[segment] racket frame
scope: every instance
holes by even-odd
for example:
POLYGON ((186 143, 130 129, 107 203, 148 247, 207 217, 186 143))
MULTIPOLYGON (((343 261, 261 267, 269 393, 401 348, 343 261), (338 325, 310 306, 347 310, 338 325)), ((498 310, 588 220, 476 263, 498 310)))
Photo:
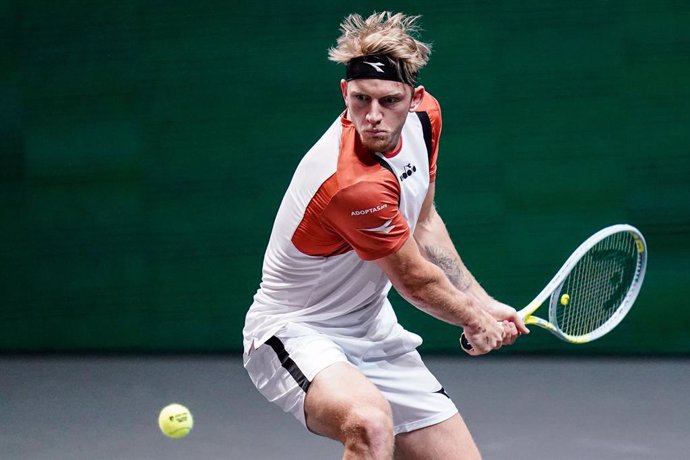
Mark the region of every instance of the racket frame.
POLYGON ((565 341, 572 343, 586 343, 601 337, 612 330, 626 315, 632 306, 638 295, 645 275, 647 262, 647 249, 646 242, 641 232, 633 226, 626 224, 617 224, 605 228, 595 233, 582 243, 570 256, 556 274, 532 302, 518 312, 526 325, 535 325, 543 328, 565 341), (638 263, 632 283, 625 297, 614 313, 606 322, 590 333, 576 336, 563 333, 555 323, 556 313, 560 299, 558 295, 565 280, 580 259, 594 246, 607 237, 620 232, 627 232, 631 234, 635 241, 638 257, 638 263), (544 303, 548 299, 549 301, 549 320, 544 319, 533 315, 544 303))

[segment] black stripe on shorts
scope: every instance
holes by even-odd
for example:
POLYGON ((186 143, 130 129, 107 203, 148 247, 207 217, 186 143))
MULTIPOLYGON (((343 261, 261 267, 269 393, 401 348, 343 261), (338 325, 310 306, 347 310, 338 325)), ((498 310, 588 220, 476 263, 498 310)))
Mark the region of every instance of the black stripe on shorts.
POLYGON ((290 357, 283 344, 277 337, 273 336, 265 342, 275 351, 281 363, 282 367, 286 369, 293 378, 303 390, 305 392, 307 392, 311 382, 309 381, 296 364, 290 357))

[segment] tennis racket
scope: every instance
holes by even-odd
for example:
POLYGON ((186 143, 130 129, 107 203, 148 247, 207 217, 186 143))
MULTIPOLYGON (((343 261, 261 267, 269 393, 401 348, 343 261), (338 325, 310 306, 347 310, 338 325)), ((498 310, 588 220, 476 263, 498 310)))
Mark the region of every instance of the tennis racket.
MULTIPOLYGON (((524 308, 518 312, 526 325, 534 325, 544 328, 563 340, 572 343, 585 343, 598 339, 616 327, 628 313, 639 293, 645 274, 647 262, 647 251, 645 239, 639 230, 629 225, 619 224, 602 229, 590 237, 577 248, 543 290, 524 308), (548 320, 535 316, 535 312, 547 301, 549 301, 548 320)), ((460 339, 461 347, 469 352, 473 348, 463 332, 460 339)))

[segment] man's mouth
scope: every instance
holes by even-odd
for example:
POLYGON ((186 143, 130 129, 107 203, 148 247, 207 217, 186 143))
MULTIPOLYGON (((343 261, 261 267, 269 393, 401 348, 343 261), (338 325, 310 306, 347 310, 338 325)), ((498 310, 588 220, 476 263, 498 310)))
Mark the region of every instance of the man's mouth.
POLYGON ((377 129, 368 129, 370 130, 365 130, 365 134, 372 137, 383 137, 386 135, 386 131, 377 129))

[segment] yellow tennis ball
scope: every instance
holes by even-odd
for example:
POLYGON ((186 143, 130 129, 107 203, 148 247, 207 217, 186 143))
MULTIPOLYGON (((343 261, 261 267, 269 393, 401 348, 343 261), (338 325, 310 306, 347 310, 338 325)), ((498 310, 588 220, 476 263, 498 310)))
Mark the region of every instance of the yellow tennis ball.
POLYGON ((569 294, 566 293, 562 295, 560 299, 560 303, 564 306, 568 305, 570 298, 569 294))
POLYGON ((189 434, 193 427, 193 418, 191 413, 185 406, 178 404, 170 404, 161 410, 158 420, 161 431, 167 436, 173 438, 181 438, 189 434))

